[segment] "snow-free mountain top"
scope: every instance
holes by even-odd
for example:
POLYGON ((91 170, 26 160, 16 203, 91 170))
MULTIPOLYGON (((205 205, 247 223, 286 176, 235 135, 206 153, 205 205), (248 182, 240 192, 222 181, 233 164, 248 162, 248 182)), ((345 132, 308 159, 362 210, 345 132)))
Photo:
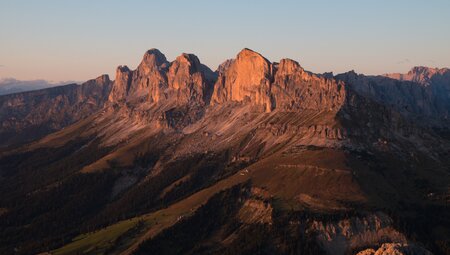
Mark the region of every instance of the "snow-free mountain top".
POLYGON ((42 89, 46 88, 74 83, 76 82, 58 82, 42 80, 19 80, 12 78, 0 78, 0 95, 4 95, 17 93, 22 92, 42 89))
POLYGON ((4 96, 0 96, 0 144, 7 147, 0 148, 0 226, 1 254, 32 254, 48 251, 57 254, 251 254, 266 250, 268 254, 328 254, 332 255, 415 252, 445 254, 450 228, 448 205, 450 194, 450 128, 449 121, 450 99, 448 78, 444 73, 420 70, 414 72, 430 79, 428 84, 379 76, 367 76, 353 72, 336 75, 311 73, 303 69, 298 62, 288 59, 272 62, 252 50, 244 49, 213 72, 194 55, 183 53, 170 63, 158 49, 146 51, 140 65, 134 70, 119 65, 114 82, 104 75, 80 85, 72 85, 4 96))
POLYGON ((441 79, 446 79, 447 84, 450 78, 450 69, 446 68, 433 68, 421 66, 416 66, 411 69, 408 73, 404 74, 399 73, 385 74, 384 76, 395 79, 405 81, 411 81, 423 84, 424 85, 430 85, 434 80, 441 79))

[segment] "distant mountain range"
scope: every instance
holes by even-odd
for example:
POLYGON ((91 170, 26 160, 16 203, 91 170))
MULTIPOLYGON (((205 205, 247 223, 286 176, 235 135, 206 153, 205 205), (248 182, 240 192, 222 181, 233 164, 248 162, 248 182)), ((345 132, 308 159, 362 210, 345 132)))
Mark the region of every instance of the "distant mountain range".
POLYGON ((450 69, 415 67, 409 73, 368 76, 351 72, 335 75, 329 73, 317 74, 304 70, 298 62, 288 59, 272 62, 251 49, 244 49, 213 72, 193 54, 182 54, 171 62, 156 48, 147 51, 136 70, 119 65, 114 82, 105 74, 80 85, 74 84, 35 91, 0 96, 0 254, 30 254, 44 252, 55 254, 377 254, 449 254, 450 247, 450 69))
POLYGON ((76 83, 74 82, 51 82, 44 80, 19 80, 12 78, 2 78, 4 79, 0 79, 0 95, 12 94, 15 93, 29 91, 37 90, 46 88, 51 87, 69 84, 76 83))

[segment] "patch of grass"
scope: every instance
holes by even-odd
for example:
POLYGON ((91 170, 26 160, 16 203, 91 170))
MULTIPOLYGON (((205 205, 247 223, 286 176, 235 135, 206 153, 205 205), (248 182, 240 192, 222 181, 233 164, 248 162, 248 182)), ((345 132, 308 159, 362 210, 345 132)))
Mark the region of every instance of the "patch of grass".
POLYGON ((315 150, 293 155, 275 155, 245 168, 237 173, 219 181, 215 184, 161 210, 117 223, 99 231, 79 236, 70 243, 52 253, 56 255, 71 254, 99 254, 113 250, 117 253, 123 251, 134 251, 143 241, 151 239, 165 229, 177 223, 179 219, 190 216, 198 208, 209 200, 214 194, 238 184, 251 180, 254 185, 264 188, 273 196, 275 210, 295 211, 301 209, 297 196, 302 193, 311 193, 325 199, 336 193, 343 194, 355 200, 361 200, 357 187, 351 180, 349 173, 345 168, 342 155, 337 154, 333 151, 327 150, 315 150), (317 159, 325 153, 335 153, 337 157, 330 161, 324 162, 317 159), (139 221, 144 222, 144 227, 139 231, 132 231, 139 221), (345 181, 346 185, 337 185, 345 181))
MULTIPOLYGON (((128 240, 126 244, 120 244, 120 247, 129 247, 128 250, 132 250, 138 247, 140 243, 153 237, 165 229, 173 225, 181 218, 190 216, 196 209, 206 202, 215 194, 221 191, 248 180, 249 176, 238 173, 219 182, 212 186, 202 190, 185 199, 174 204, 164 209, 152 213, 122 221, 95 232, 84 234, 74 238, 72 242, 50 253, 55 255, 78 254, 103 254, 115 246, 120 240, 128 240), (131 237, 126 236, 140 222, 144 222, 144 229, 140 235, 131 237)), ((121 251, 113 249, 116 253, 121 251)))
POLYGON ((74 254, 101 254, 112 246, 114 245, 115 240, 116 240, 129 230, 136 226, 141 218, 137 217, 123 221, 100 230, 95 232, 80 235, 73 239, 72 242, 65 246, 51 252, 55 255, 74 254))

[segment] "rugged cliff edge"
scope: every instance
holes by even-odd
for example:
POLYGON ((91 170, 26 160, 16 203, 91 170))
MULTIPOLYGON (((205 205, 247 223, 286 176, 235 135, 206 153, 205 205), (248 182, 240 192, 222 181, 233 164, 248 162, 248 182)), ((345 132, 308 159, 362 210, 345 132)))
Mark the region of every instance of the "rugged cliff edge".
POLYGON ((95 79, 90 80, 80 85, 74 84, 28 92, 24 92, 10 95, 0 96, 0 146, 13 145, 31 141, 53 132, 93 114, 102 108, 109 95, 112 83, 107 75, 103 75, 95 79))
POLYGON ((25 254, 51 250, 55 254, 100 253, 123 254, 258 254, 373 254, 415 251, 445 254, 448 250, 450 227, 448 207, 450 175, 450 142, 448 116, 450 110, 449 81, 446 69, 415 68, 408 75, 365 76, 350 72, 338 75, 310 73, 297 62, 287 58, 274 63, 250 49, 244 49, 233 59, 227 60, 213 72, 194 55, 183 53, 171 62, 156 48, 145 53, 141 62, 135 70, 119 65, 114 82, 104 76, 83 84, 0 97, 2 130, 18 130, 16 135, 41 126, 47 130, 32 139, 54 130, 59 130, 24 146, 0 151, 0 226, 1 252, 25 254))

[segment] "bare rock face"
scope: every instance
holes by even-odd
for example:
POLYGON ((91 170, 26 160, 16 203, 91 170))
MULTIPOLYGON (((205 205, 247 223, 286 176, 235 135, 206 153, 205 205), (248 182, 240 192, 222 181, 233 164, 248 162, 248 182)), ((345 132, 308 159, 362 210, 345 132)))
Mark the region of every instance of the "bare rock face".
POLYGON ((133 73, 133 77, 131 83, 131 92, 129 95, 131 99, 144 97, 148 101, 153 102, 157 102, 163 97, 163 93, 166 88, 167 90, 167 79, 166 74, 169 63, 166 58, 159 50, 155 49, 149 49, 145 54, 142 61, 138 67, 133 73))
POLYGON ((125 66, 119 66, 116 71, 116 79, 110 96, 108 101, 115 102, 125 100, 132 101, 144 98, 145 101, 158 102, 167 86, 167 82, 166 71, 169 63, 167 61, 164 55, 157 49, 152 49, 145 52, 143 59, 137 69, 133 71, 129 70, 129 68, 125 66))
MULTIPOLYGON (((183 224, 196 215, 198 196, 246 183, 252 186, 252 191, 230 200, 235 195, 223 195, 223 205, 243 203, 231 212, 220 211, 220 218, 236 215, 217 229, 210 229, 215 238, 197 241, 192 245, 214 241, 223 235, 234 238, 249 225, 262 224, 266 226, 254 230, 273 231, 262 240, 274 248, 293 243, 294 239, 282 239, 286 236, 307 237, 298 241, 308 246, 311 241, 328 254, 353 254, 367 248, 361 254, 427 254, 410 252, 407 236, 394 227, 398 224, 386 214, 372 209, 383 210, 387 208, 413 210, 415 204, 424 209, 430 203, 433 214, 441 208, 439 200, 429 200, 429 194, 448 186, 448 155, 450 141, 425 128, 418 128, 403 116, 444 116, 438 94, 445 98, 446 76, 438 74, 429 77, 430 85, 425 86, 416 82, 395 80, 387 77, 367 77, 351 72, 335 77, 331 74, 314 74, 304 70, 298 62, 284 58, 278 63, 272 63, 254 51, 243 49, 234 60, 225 61, 214 74, 193 54, 182 54, 170 63, 159 50, 148 50, 135 71, 123 65, 117 68, 115 82, 103 75, 80 86, 73 85, 0 97, 0 143, 17 143, 18 138, 34 139, 90 116, 86 121, 74 125, 42 140, 34 147, 68 143, 80 137, 95 138, 95 142, 83 142, 77 153, 88 165, 80 165, 66 157, 52 164, 49 170, 42 168, 43 173, 56 173, 54 166, 74 164, 73 171, 85 172, 111 170, 111 180, 101 181, 105 187, 97 189, 112 198, 102 205, 101 213, 94 215, 98 220, 108 214, 112 219, 157 209, 164 204, 183 203, 192 209, 183 224), (97 145, 108 154, 92 153, 97 145), (136 204, 156 201, 137 210, 136 204), (221 230, 229 229, 229 223, 233 224, 233 233, 221 230), (244 225, 235 229, 235 222, 244 225)), ((52 188, 59 180, 51 178, 36 192, 53 192, 52 188)), ((17 233, 30 229, 28 221, 24 221, 17 233)), ((145 232, 138 231, 135 238, 147 238, 145 232)), ((23 210, 29 199, 14 210, 23 210)), ((30 159, 46 157, 45 151, 30 159)), ((11 247, 25 247, 11 242, 11 247)), ((436 218, 444 220, 445 213, 436 218)), ((90 212, 82 217, 90 218, 90 212)), ((441 224, 433 219, 432 224, 441 224)))
POLYGON ((109 101, 117 101, 125 99, 130 89, 132 73, 127 66, 118 66, 116 70, 116 78, 113 85, 112 90, 109 96, 109 101))
POLYGON ((344 82, 338 82, 333 79, 329 79, 306 72, 297 62, 289 59, 282 59, 279 64, 270 62, 259 54, 248 49, 243 49, 234 61, 228 61, 221 65, 218 70, 219 74, 218 80, 215 85, 215 89, 212 100, 213 103, 218 104, 228 101, 234 101, 241 102, 248 101, 255 105, 261 106, 267 112, 271 111, 275 109, 286 111, 290 111, 302 109, 327 110, 337 109, 341 106, 345 99, 344 82))
POLYGON ((395 74, 384 76, 372 76, 358 75, 354 71, 338 75, 335 78, 344 82, 350 86, 352 90, 364 97, 374 100, 379 103, 391 107, 405 116, 416 121, 427 117, 427 123, 437 126, 446 124, 450 118, 450 72, 446 69, 441 69, 414 68, 406 75, 395 74))
POLYGON ((124 118, 132 119, 141 124, 152 123, 157 127, 166 128, 170 128, 179 130, 197 120, 203 115, 205 108, 209 103, 213 90, 213 86, 216 80, 217 75, 204 65, 200 61, 196 55, 183 53, 172 62, 168 62, 164 55, 156 49, 151 49, 145 53, 143 59, 136 70, 130 70, 126 67, 121 66, 117 69, 116 78, 112 91, 109 97, 110 106, 112 105, 118 112, 116 113, 124 118))
POLYGON ((216 71, 217 74, 221 74, 225 73, 227 69, 228 69, 235 60, 233 59, 229 59, 223 62, 223 63, 219 65, 216 71))
POLYGON ((344 102, 346 94, 343 82, 338 82, 333 79, 329 79, 312 74, 306 71, 295 61, 288 59, 282 59, 279 64, 276 72, 275 79, 272 89, 275 107, 285 110, 311 109, 316 110, 336 110, 340 108, 344 102))
POLYGON ((433 254, 429 251, 421 247, 414 244, 398 243, 383 243, 377 250, 373 249, 368 249, 358 252, 357 255, 430 255, 433 254))
POLYGON ((171 65, 169 69, 168 75, 169 81, 169 87, 174 90, 185 89, 189 86, 189 82, 188 78, 193 74, 200 72, 200 61, 195 55, 191 54, 183 54, 176 58, 176 59, 171 65))
POLYGON ((207 67, 202 65, 197 57, 192 54, 183 54, 177 58, 171 65, 167 74, 169 90, 175 94, 179 103, 186 103, 190 101, 197 102, 206 103, 208 95, 212 92, 212 83, 206 78, 212 75, 212 71, 207 67))
MULTIPOLYGON (((420 99, 420 95, 425 98, 417 102, 419 103, 418 107, 425 108, 427 116, 430 116, 444 121, 447 125, 450 120, 450 69, 446 68, 432 68, 420 66, 411 69, 408 73, 404 74, 394 73, 396 74, 387 74, 383 76, 399 81, 403 81, 403 84, 409 82, 420 88, 419 92, 413 95, 415 96, 412 100, 420 99)), ((402 97, 405 97, 411 96, 407 94, 402 97)), ((423 112, 419 112, 420 115, 423 112)))
POLYGON ((430 85, 436 77, 441 76, 447 77, 447 79, 450 78, 450 69, 446 68, 438 69, 440 68, 428 68, 430 67, 416 66, 418 67, 413 67, 408 73, 404 74, 399 73, 385 74, 384 76, 394 79, 404 81, 410 81, 418 83, 425 85, 430 85))
POLYGON ((350 251, 358 250, 369 245, 380 242, 384 240, 389 240, 392 242, 406 242, 405 236, 392 227, 393 220, 383 213, 378 212, 376 213, 367 215, 363 217, 353 217, 336 222, 331 222, 325 223, 317 221, 313 222, 310 230, 316 232, 318 241, 319 241, 328 254, 349 254, 350 251))
POLYGON ((125 66, 118 66, 116 73, 116 79, 111 93, 108 100, 113 103, 127 102, 136 105, 143 102, 156 103, 167 100, 176 101, 177 104, 184 104, 192 101, 199 102, 203 104, 208 100, 208 95, 212 94, 212 84, 215 79, 214 73, 207 67, 201 64, 198 58, 192 54, 183 54, 170 63, 162 53, 156 49, 151 49, 145 53, 143 59, 135 71, 130 70, 125 66))
POLYGON ((40 90, 7 95, 0 97, 0 146, 5 146, 11 144, 16 144, 36 139, 89 116, 102 108, 107 100, 110 93, 112 83, 107 75, 103 75, 95 79, 87 81, 81 85, 73 84, 40 90))
POLYGON ((277 63, 272 63, 261 55, 249 49, 244 49, 237 55, 236 59, 226 60, 214 74, 208 67, 201 64, 198 58, 191 54, 182 54, 169 64, 166 59, 158 50, 152 49, 147 52, 138 68, 132 72, 125 66, 121 66, 117 69, 115 82, 109 99, 112 103, 125 102, 138 104, 142 102, 157 103, 163 100, 176 101, 176 105, 184 105, 192 102, 198 105, 214 105, 235 102, 253 105, 261 111, 269 112, 277 109, 281 111, 297 111, 303 109, 322 110, 327 111, 339 109, 345 100, 345 88, 344 83, 305 71, 297 62, 289 59, 284 59, 277 63))
POLYGON ((254 104, 263 106, 268 112, 272 107, 270 97, 270 86, 273 75, 273 68, 271 63, 261 55, 249 49, 243 49, 237 56, 236 60, 231 64, 219 79, 215 85, 215 90, 212 99, 214 103, 222 103, 226 101, 233 101, 242 102, 247 100, 254 104))
POLYGON ((259 103, 263 103, 263 97, 268 95, 270 81, 272 77, 272 67, 270 62, 259 54, 248 49, 243 49, 238 55, 236 60, 228 71, 229 78, 225 85, 229 92, 229 99, 236 101, 243 101, 247 96, 252 102, 259 103))

